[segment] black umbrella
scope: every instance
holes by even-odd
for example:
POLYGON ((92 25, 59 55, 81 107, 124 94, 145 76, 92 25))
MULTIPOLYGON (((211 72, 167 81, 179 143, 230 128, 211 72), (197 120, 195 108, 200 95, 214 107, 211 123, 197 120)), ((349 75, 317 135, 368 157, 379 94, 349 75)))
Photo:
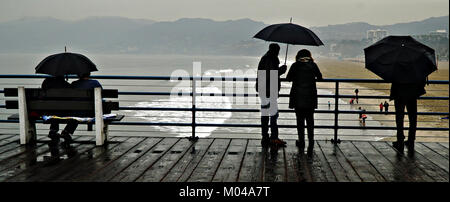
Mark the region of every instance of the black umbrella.
POLYGON ((324 45, 320 39, 315 35, 316 34, 309 29, 299 25, 291 23, 284 23, 280 24, 274 24, 266 27, 257 33, 254 37, 260 39, 268 41, 284 43, 287 43, 285 62, 286 63, 287 58, 288 46, 289 44, 298 45, 306 45, 317 46, 324 45))
POLYGON ((72 74, 81 75, 79 74, 87 73, 95 71, 98 71, 95 64, 91 60, 85 56, 80 54, 74 53, 70 53, 67 52, 63 53, 55 54, 47 57, 39 63, 35 69, 36 73, 40 73, 47 74, 55 76, 62 76, 72 74))
POLYGON ((434 49, 431 48, 417 41, 410 36, 389 36, 364 49, 365 57, 365 64, 367 69, 368 69, 385 80, 390 82, 407 83, 415 83, 424 81, 427 76, 437 69, 434 49))

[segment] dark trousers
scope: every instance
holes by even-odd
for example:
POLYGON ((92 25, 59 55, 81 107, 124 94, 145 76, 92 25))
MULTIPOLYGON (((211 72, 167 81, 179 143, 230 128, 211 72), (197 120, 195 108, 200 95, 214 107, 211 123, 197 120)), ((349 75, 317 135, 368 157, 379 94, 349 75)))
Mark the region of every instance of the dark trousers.
MULTIPOLYGON (((73 134, 76 129, 78 125, 78 122, 74 120, 75 121, 72 121, 68 122, 65 128, 64 127, 64 131, 70 134, 73 134)), ((55 132, 55 133, 59 131, 59 124, 57 123, 51 123, 50 130, 50 132, 55 132)))
POLYGON ((398 100, 394 100, 396 118, 397 134, 397 141, 402 141, 405 139, 404 132, 404 124, 405 106, 408 112, 409 124, 408 141, 415 141, 417 122, 417 99, 396 99, 398 100))
POLYGON ((278 128, 277 121, 279 114, 277 113, 276 115, 272 116, 261 116, 262 134, 263 138, 269 138, 268 129, 269 131, 269 119, 270 121, 270 125, 271 133, 270 138, 273 139, 277 139, 278 137, 278 128))
POLYGON ((295 111, 297 120, 297 124, 298 136, 300 141, 304 141, 305 133, 304 134, 305 128, 305 122, 306 120, 306 125, 308 137, 308 140, 311 144, 314 140, 314 109, 300 109, 296 108, 295 111))

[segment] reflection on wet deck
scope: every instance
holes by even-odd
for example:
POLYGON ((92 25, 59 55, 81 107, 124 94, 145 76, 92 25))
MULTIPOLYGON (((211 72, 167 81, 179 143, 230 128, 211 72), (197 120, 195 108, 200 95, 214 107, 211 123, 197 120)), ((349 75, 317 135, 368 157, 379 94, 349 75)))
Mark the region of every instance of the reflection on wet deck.
POLYGON ((287 148, 262 148, 258 139, 242 139, 202 138, 194 143, 185 138, 141 137, 112 137, 105 147, 96 147, 92 136, 75 136, 75 141, 70 148, 49 148, 46 137, 40 136, 37 144, 33 146, 19 146, 18 135, 0 135, 0 182, 7 181, 110 181, 179 182, 271 182, 275 181, 298 182, 377 182, 392 181, 449 182, 449 143, 417 143, 413 156, 405 149, 405 155, 400 155, 391 147, 389 142, 353 141, 344 141, 336 147, 328 141, 316 141, 314 156, 310 158, 298 151, 294 141, 289 140, 287 148))

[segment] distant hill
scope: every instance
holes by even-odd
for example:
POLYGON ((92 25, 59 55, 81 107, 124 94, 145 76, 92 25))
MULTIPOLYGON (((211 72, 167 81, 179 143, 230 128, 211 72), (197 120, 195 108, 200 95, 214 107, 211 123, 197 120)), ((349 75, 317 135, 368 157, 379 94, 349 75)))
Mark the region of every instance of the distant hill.
MULTIPOLYGON (((197 18, 185 18, 169 22, 157 22, 150 20, 141 20, 118 17, 90 17, 82 20, 72 21, 65 21, 52 18, 28 18, 0 23, 0 53, 26 53, 61 52, 64 46, 68 46, 70 50, 83 50, 88 52, 105 53, 139 53, 178 54, 210 54, 233 55, 261 55, 267 48, 267 42, 252 38, 256 33, 267 25, 250 19, 219 21, 197 18)), ((337 44, 339 40, 352 40, 361 41, 366 35, 368 29, 386 29, 391 34, 401 34, 418 35, 441 29, 448 30, 449 16, 430 18, 422 21, 379 26, 361 22, 310 28, 326 43, 332 41, 337 44)), ((322 49, 330 48, 326 46, 322 49)))

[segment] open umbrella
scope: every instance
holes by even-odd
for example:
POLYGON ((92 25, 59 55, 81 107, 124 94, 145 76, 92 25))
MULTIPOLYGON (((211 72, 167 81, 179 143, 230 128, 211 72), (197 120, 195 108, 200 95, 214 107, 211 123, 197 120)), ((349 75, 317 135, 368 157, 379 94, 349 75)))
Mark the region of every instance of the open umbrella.
POLYGON ((54 54, 47 57, 39 63, 35 69, 36 73, 40 73, 47 74, 55 76, 62 76, 72 74, 81 75, 79 74, 87 73, 95 71, 98 71, 95 64, 91 60, 85 56, 80 54, 74 53, 65 52, 65 53, 54 54))
POLYGON ((266 27, 257 33, 254 37, 260 39, 267 41, 278 42, 287 44, 285 60, 285 65, 287 58, 288 46, 289 44, 296 45, 306 45, 317 46, 324 45, 322 41, 317 37, 315 33, 310 30, 309 29, 299 25, 291 23, 283 23, 281 24, 274 24, 266 27))
POLYGON ((417 41, 410 36, 388 36, 364 49, 365 57, 365 64, 367 69, 368 69, 385 80, 390 82, 405 83, 415 83, 424 81, 427 76, 437 69, 434 49, 431 48, 417 41))

